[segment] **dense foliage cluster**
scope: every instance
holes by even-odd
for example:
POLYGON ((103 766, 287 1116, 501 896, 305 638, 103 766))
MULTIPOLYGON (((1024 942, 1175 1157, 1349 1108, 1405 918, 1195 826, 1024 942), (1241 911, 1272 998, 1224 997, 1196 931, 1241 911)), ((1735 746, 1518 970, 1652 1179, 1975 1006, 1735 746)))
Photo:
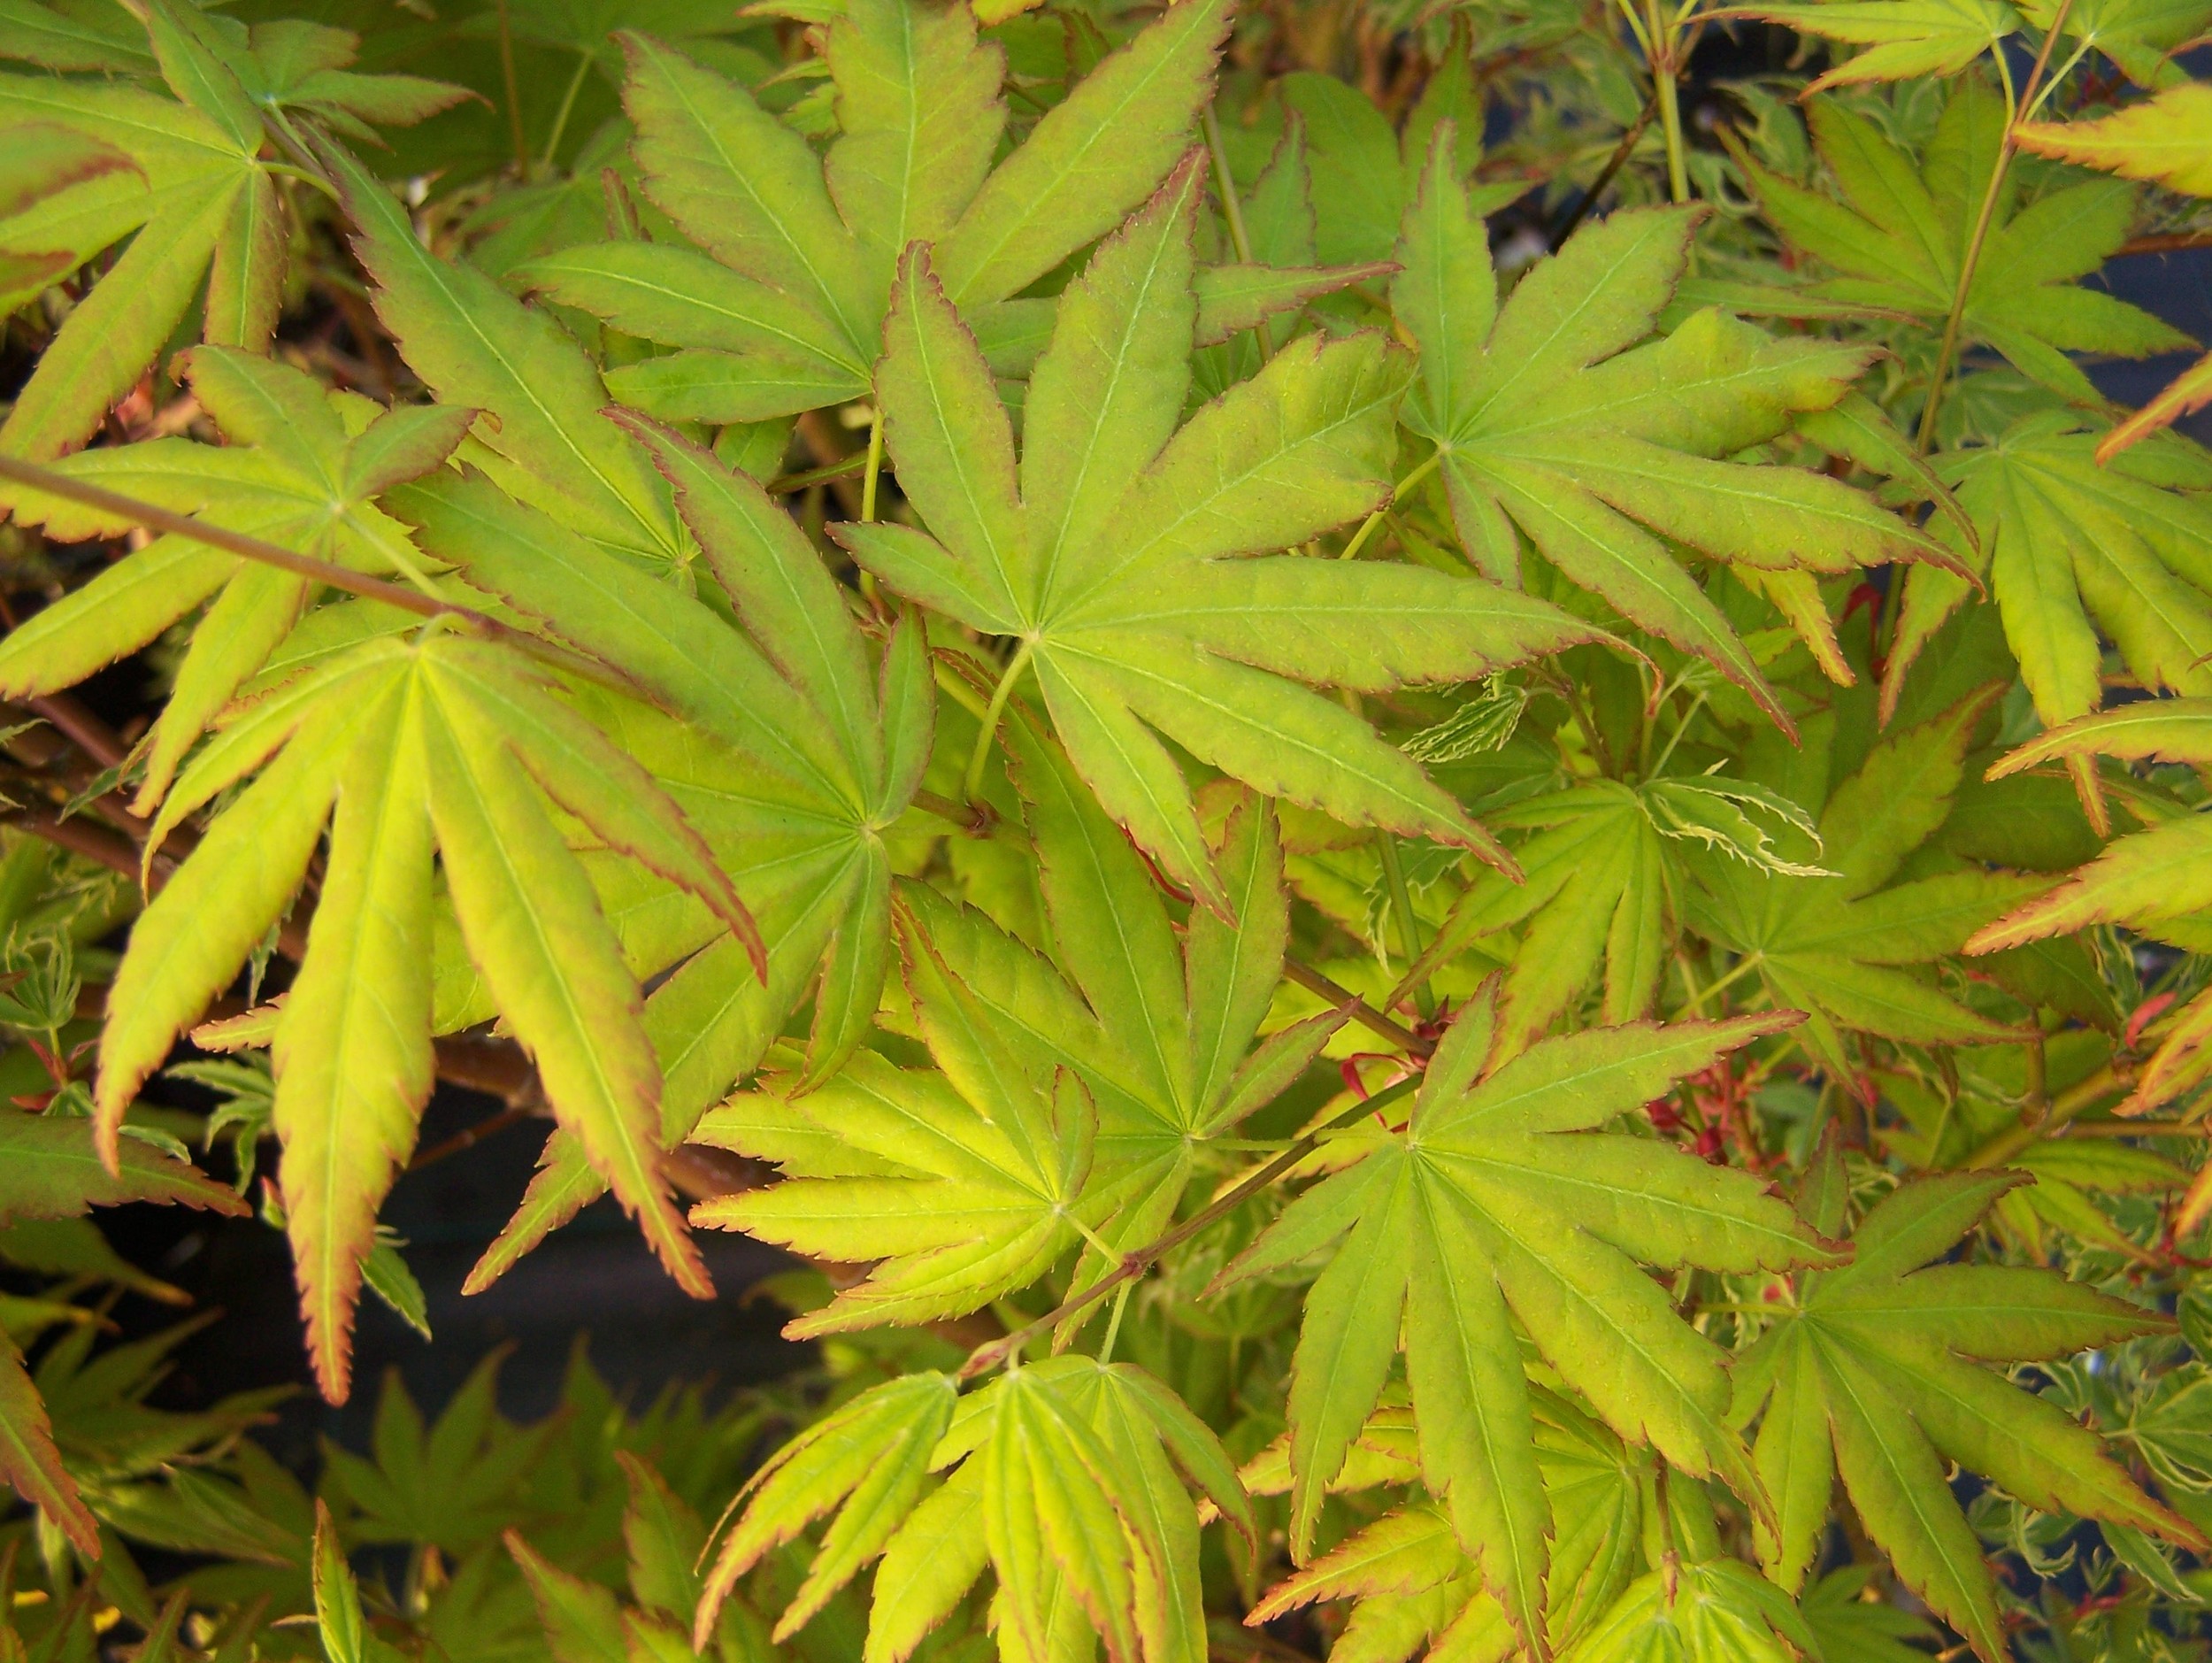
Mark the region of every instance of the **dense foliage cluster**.
POLYGON ((813 1663, 1335 1661, 2186 1659, 2212 1648, 2212 454, 2171 428, 2212 395, 2212 358, 2131 412, 2101 392, 2102 366, 2193 345, 2103 281, 2116 257, 2212 245, 2212 91, 2187 73, 2212 0, 4 0, 0 16, 0 282, 18 387, 0 430, 8 633, 0 641, 0 1470, 31 1505, 0 1536, 0 1659, 813 1663), (480 1289, 610 1192, 686 1290, 715 1295, 694 1230, 741 1230, 809 1264, 775 1285, 819 1362, 790 1388, 625 1414, 580 1361, 554 1420, 502 1420, 484 1371, 433 1426, 388 1388, 369 1458, 334 1451, 314 1492, 248 1436, 265 1397, 180 1413, 152 1396, 176 1339, 103 1340, 117 1299, 177 1296, 115 1255, 88 1214, 133 1201, 259 1214, 288 1236, 316 1380, 342 1402, 365 1290, 421 1324, 423 1297, 380 1214, 436 1084, 506 1056, 512 1119, 550 1122, 537 1174, 469 1283, 480 1289), (75 688, 127 659, 161 689, 147 720, 111 725, 75 688))

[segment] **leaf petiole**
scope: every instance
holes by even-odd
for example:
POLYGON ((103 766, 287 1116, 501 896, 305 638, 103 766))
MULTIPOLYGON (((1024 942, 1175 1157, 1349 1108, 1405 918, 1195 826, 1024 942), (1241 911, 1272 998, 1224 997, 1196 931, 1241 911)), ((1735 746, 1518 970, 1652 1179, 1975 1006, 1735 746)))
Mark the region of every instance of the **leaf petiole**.
POLYGON ((963 795, 972 804, 979 799, 984 771, 1006 704, 1015 685, 1027 666, 1035 645, 1034 639, 1025 639, 1004 667, 981 717, 977 738, 964 775, 963 795))

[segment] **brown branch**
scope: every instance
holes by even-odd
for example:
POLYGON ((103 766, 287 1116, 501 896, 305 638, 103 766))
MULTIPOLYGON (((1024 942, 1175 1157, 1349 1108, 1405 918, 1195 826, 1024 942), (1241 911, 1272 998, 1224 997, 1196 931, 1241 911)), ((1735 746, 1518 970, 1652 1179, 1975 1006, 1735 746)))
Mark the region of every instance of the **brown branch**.
POLYGON ((1363 998, 1320 972, 1286 957, 1282 966, 1285 978, 1338 1007, 1350 1006, 1350 1019, 1415 1056, 1426 1057, 1433 1049, 1433 1043, 1376 1010, 1363 998))
POLYGON ((2212 247, 2212 230, 2149 235, 2127 240, 2116 251, 2114 258, 2139 255, 2180 251, 2212 247))
POLYGON ((404 585, 373 577, 224 527, 212 525, 11 457, 0 456, 0 478, 97 510, 147 528, 186 538, 426 619, 450 618, 478 635, 523 650, 572 673, 627 688, 608 667, 471 608, 427 596, 404 585))

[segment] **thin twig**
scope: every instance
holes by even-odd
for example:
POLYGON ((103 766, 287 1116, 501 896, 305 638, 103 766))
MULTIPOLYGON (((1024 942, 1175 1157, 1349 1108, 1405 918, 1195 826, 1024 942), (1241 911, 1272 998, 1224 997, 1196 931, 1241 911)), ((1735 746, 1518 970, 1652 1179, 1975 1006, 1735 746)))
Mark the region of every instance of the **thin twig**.
POLYGON ((1549 237, 1549 249, 1556 254, 1591 210, 1630 156, 1658 111, 1658 96, 1655 83, 1639 116, 1625 133, 1602 169, 1563 223, 1549 237))
POLYGON ((415 589, 295 551, 250 535, 198 520, 162 507, 108 490, 12 457, 0 456, 0 477, 49 495, 76 502, 145 527, 194 541, 428 620, 448 618, 481 635, 520 649, 569 672, 599 681, 627 686, 606 666, 470 608, 419 593, 415 589))
POLYGON ((2002 139, 1961 266, 1916 438, 1916 450, 1924 456, 1932 444, 1937 418, 1957 350, 1963 314, 1978 264, 2010 165, 2017 149, 2017 129, 2034 109, 2039 87, 2069 16, 2074 0, 2061 0, 2029 77, 2008 118, 2002 139))
POLYGON ((1433 1043, 1378 1011, 1365 1000, 1323 974, 1294 959, 1285 959, 1282 974, 1288 980, 1337 1007, 1350 1006, 1350 1019, 1414 1055, 1425 1057, 1433 1049, 1433 1043))

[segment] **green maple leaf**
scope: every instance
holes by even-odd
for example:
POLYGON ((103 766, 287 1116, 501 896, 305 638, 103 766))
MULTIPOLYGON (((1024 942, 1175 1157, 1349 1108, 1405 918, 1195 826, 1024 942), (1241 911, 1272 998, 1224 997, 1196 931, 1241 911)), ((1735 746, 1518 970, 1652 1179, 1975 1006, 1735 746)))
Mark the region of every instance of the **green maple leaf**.
POLYGON ((1519 926, 1524 931, 1505 967, 1499 1016, 1504 1046, 1520 1049, 1550 1026, 1602 972, 1602 1020, 1614 1025, 1646 1017, 1654 1007, 1681 893, 1697 868, 1692 852, 1710 849, 1753 871, 1797 877, 1825 876, 1822 867, 1786 858, 1778 844, 1792 830, 1818 844, 1816 829, 1802 810, 1760 785, 1710 775, 1660 776, 1636 784, 1597 780, 1516 804, 1487 817, 1494 829, 1533 831, 1514 851, 1525 880, 1517 885, 1487 873, 1463 891, 1424 958, 1424 964, 1445 963, 1479 938, 1519 926))
POLYGON ((1734 1559, 1718 1558, 1651 1570, 1624 1593, 1611 1610, 1560 1656, 1563 1663, 1786 1663, 1796 1658, 1822 1655, 1818 1643, 1794 1603, 1768 1582, 1734 1559))
POLYGON ((1710 662, 1750 693, 1781 727, 1790 726, 1749 651, 1674 551, 1677 547, 1767 573, 1835 574, 1894 560, 1942 558, 1924 535, 1839 481, 1808 471, 1724 459, 1783 433, 1795 412, 1824 409, 1842 398, 1867 360, 1863 351, 1824 343, 1776 341, 1720 312, 1701 312, 1671 335, 1649 337, 1684 271, 1698 211, 1629 211, 1582 231, 1499 303, 1486 232, 1452 166, 1450 129, 1440 127, 1420 192, 1406 215, 1392 292, 1393 311, 1421 350, 1420 374, 1406 406, 1405 424, 1435 445, 1458 538, 1476 569, 1499 582, 1519 583, 1523 535, 1572 583, 1595 592, 1628 620, 1710 662))
POLYGON ((99 1149, 113 1168, 122 1113, 182 1031, 227 985, 291 902, 331 821, 329 853, 302 964, 275 1026, 273 1126, 285 1147, 279 1176, 319 1381, 334 1401, 346 1394, 350 1317, 380 1201, 409 1150, 433 1082, 430 950, 434 850, 467 946, 503 1016, 535 1060, 550 1104, 681 1282, 703 1293, 706 1277, 658 1174, 660 1072, 638 1015, 636 984, 541 791, 605 843, 695 893, 758 951, 750 920, 703 843, 644 772, 555 696, 550 682, 510 651, 441 632, 411 642, 386 636, 340 655, 251 706, 180 774, 150 839, 252 774, 137 921, 113 982, 94 1095, 99 1149))
MULTIPOLYGON (((421 575, 426 568, 403 527, 376 505, 375 497, 440 466, 464 436, 471 412, 433 407, 381 408, 357 395, 328 391, 300 370, 231 349, 197 347, 184 359, 194 394, 229 442, 219 448, 177 436, 81 452, 55 465, 66 476, 374 576, 421 575)), ((146 814, 160 800, 188 750, 236 692, 260 672, 306 611, 319 585, 175 534, 165 534, 12 631, 0 645, 0 694, 19 698, 58 690, 142 647, 204 603, 208 604, 152 732, 136 812, 146 814)), ((134 521, 10 484, 0 497, 19 524, 40 525, 52 539, 120 538, 134 521)))
POLYGON ((2024 27, 2020 9, 2009 0, 1814 0, 1809 4, 1751 5, 1729 9, 1719 15, 1752 17, 1864 50, 1843 58, 1815 80, 1806 90, 1813 95, 1837 86, 1910 80, 1924 76, 1955 77, 2024 27))
POLYGON ((1966 751, 1994 693, 1993 688, 1874 745, 1861 768, 1831 793, 1817 823, 1825 875, 1787 875, 1707 855, 1701 859, 1701 881, 1683 897, 1688 921, 1697 931, 1742 956, 1774 1006, 1809 1013, 1799 1038, 1824 1066, 1855 1078, 1840 1032, 1855 1029, 1911 1043, 1984 1043, 2013 1037, 2013 1031, 1954 999, 1914 969, 1958 951, 1976 929, 2049 882, 2042 877, 1993 873, 1962 861, 1934 874, 1893 882, 1903 863, 1944 823, 1960 783, 1966 751))
POLYGON ((1406 1129, 1303 1194, 1222 1276, 1225 1282, 1301 1260, 1341 1240, 1308 1297, 1289 1388, 1293 1557, 1309 1552, 1323 1497, 1377 1401, 1402 1338, 1425 1485, 1447 1506, 1461 1542, 1520 1635, 1540 1630, 1550 1520, 1539 1470, 1515 1318, 1543 1357, 1623 1437, 1655 1445, 1671 1465, 1698 1477, 1717 1473, 1748 1498, 1759 1494, 1739 1441, 1721 1422, 1728 1395, 1718 1351, 1683 1322, 1640 1266, 1745 1269, 1833 1260, 1827 1249, 1758 1181, 1635 1136, 1596 1129, 1736 1047, 1794 1022, 1793 1014, 1596 1029, 1541 1043, 1507 1060, 1497 1054, 1493 998, 1463 1011, 1429 1064, 1406 1129))
POLYGON ((1279 979, 1289 921, 1274 820, 1264 799, 1248 799, 1230 813, 1215 864, 1238 924, 1198 909, 1179 944, 1163 899, 1136 852, 1087 794, 1063 755, 1021 718, 1009 731, 1056 963, 919 884, 903 888, 901 938, 917 1020, 943 1078, 862 1054, 826 1084, 803 1080, 737 1097, 701 1120, 695 1139, 784 1166, 785 1184, 701 1204, 694 1221, 738 1228, 818 1257, 892 1261, 788 1330, 804 1336, 970 1310, 1032 1281, 1064 1249, 1080 1241, 1094 1250, 1077 1274, 1078 1288, 1165 1229, 1203 1156, 1203 1147, 1294 1082, 1346 1018, 1337 1011, 1252 1045, 1279 979), (1080 1117, 1079 1136, 1046 1132, 1051 1115, 1080 1117), (1035 1157, 1048 1144, 1079 1151, 1051 1162, 1035 1157))
MULTIPOLYGON (((2008 640, 2042 723, 2055 728, 2094 711, 2103 699, 2101 661, 2108 638, 2144 687, 2200 695, 2212 691, 2212 458, 2180 437, 2162 435, 2108 461, 2101 458, 2100 429, 2070 412, 2048 411, 2023 417, 1989 444, 1946 451, 1937 466, 1980 534, 1975 567, 1996 597, 2008 640)), ((1933 633, 1966 597, 1967 586, 1952 574, 1929 571, 1910 575, 1886 682, 1896 687, 1933 633)), ((2093 772, 2078 755, 2069 764, 2085 804, 2095 800, 2093 772)))
POLYGON ((1047 1663, 1099 1635, 1112 1663, 1202 1663, 1207 1649, 1198 1576, 1198 1518, 1183 1481, 1187 1477, 1252 1540, 1249 1504, 1219 1443, 1173 1393, 1138 1368, 1070 1355, 1010 1369, 982 1390, 960 1399, 945 1375, 917 1373, 873 1390, 785 1445, 749 1486, 750 1499, 721 1545, 699 1610, 694 1642, 703 1648, 717 1608, 737 1578, 767 1551, 834 1510, 806 1580, 776 1627, 778 1641, 795 1632, 863 1566, 877 1559, 864 1663, 902 1663, 987 1567, 996 1575, 993 1615, 1001 1655, 1015 1663, 1047 1663), (927 1474, 951 1468, 950 1477, 931 1489, 927 1474))
POLYGON ((674 509, 672 491, 643 443, 603 414, 611 401, 598 370, 572 336, 548 315, 526 307, 472 265, 439 258, 422 244, 403 206, 388 189, 334 144, 319 150, 354 227, 354 250, 374 285, 373 304, 410 366, 442 404, 481 412, 465 455, 518 502, 541 511, 580 536, 657 567, 680 566, 692 558, 695 545, 674 509))
MULTIPOLYGON (((1833 273, 1810 286, 1811 294, 1917 318, 1932 338, 1950 313, 1970 233, 1998 158, 2008 112, 2004 101, 1977 75, 1955 80, 1925 155, 1916 161, 1871 122, 1832 100, 1815 101, 1809 112, 1816 149, 1835 181, 1840 202, 1752 165, 1747 174, 1768 219, 1792 250, 1833 273)), ((1960 319, 1958 342, 1993 347, 2028 377, 2085 404, 2103 403, 2085 373, 2066 356, 2073 351, 2139 358, 2188 346, 2189 339, 2140 309, 2078 283, 2115 253, 2131 230, 2136 193, 2122 181, 2093 180, 2057 187, 2023 206, 2017 171, 2008 174, 1980 251, 1960 319)))
POLYGON ((126 1138, 117 1147, 119 1168, 111 1172, 95 1147, 92 1121, 83 1119, 12 1112, 0 1115, 0 1230, 19 1221, 81 1218, 92 1207, 141 1202, 175 1204, 242 1216, 248 1209, 234 1193, 184 1162, 138 1138, 126 1138))
MULTIPOLYGON (((1943 1174, 1910 1182, 1876 1205, 1858 1225, 1849 1266, 1809 1273, 1770 1329, 1737 1363, 1734 1420, 1743 1425, 1764 1409, 1753 1454, 1776 1510, 1758 1528, 1762 1563, 1784 1588, 1795 1590, 1813 1559, 1838 1472, 1870 1537, 1888 1554, 1901 1579, 1992 1663, 2008 1657, 1984 1552, 1946 1482, 1946 1459, 1983 1475, 2032 1508, 2101 1519, 2200 1547, 2198 1532, 2143 1493, 2106 1452, 2103 1440, 2059 1409, 1978 1365, 2055 1359, 2168 1327, 2167 1320, 2039 1269, 1939 1261, 2024 1174, 2001 1171, 1943 1174)), ((1809 1173, 1802 1204, 1816 1228, 1839 1235, 1849 1196, 1832 1137, 1809 1173)))
POLYGON ((55 1445, 48 1412, 13 1337, 0 1332, 0 1474, 90 1560, 99 1558, 101 1528, 86 1506, 55 1445))
MULTIPOLYGON (((1246 1618, 1254 1626, 1316 1600, 1355 1598, 1347 1635, 1402 1641, 1405 1656, 1428 1638, 1448 1656, 1508 1657, 1518 1644, 1513 1626, 1470 1559, 1445 1509, 1432 1503, 1385 1513, 1271 1589, 1246 1618)), ((1655 1471, 1650 1452, 1627 1444, 1561 1393, 1532 1384, 1530 1393, 1537 1464, 1553 1526, 1546 1578, 1546 1644, 1554 1651, 1567 1645, 1613 1605, 1640 1569, 1643 1516, 1655 1471)), ((1401 1391, 1386 1390, 1400 1399, 1378 1410, 1360 1433, 1330 1491, 1417 1482, 1421 1470, 1418 1428, 1401 1391)), ((1252 1495, 1279 1495, 1293 1488, 1287 1435, 1273 1444, 1239 1474, 1252 1495)))
POLYGON ((933 531, 841 523, 833 534, 888 586, 972 627, 1017 641, 1009 678, 1033 664, 1059 738, 1101 804, 1171 875, 1218 911, 1228 905, 1210 867, 1183 771, 1152 730, 1245 782, 1335 816, 1499 854, 1455 802, 1351 712, 1288 679, 1379 693, 1410 681, 1467 680, 1599 633, 1531 597, 1414 567, 1271 556, 1375 505, 1386 492, 1393 411, 1406 378, 1404 357, 1375 334, 1294 342, 1256 374, 1176 428, 1190 380, 1192 232, 1200 181, 1194 157, 1101 250, 1059 301, 1052 341, 1029 383, 1021 458, 981 354, 919 248, 905 257, 876 384, 902 488, 933 531))
MULTIPOLYGON (((2199 813, 2179 813, 2114 842, 2066 881, 1977 931, 1963 949, 1970 954, 1988 953, 2116 922, 2159 938, 2171 934, 2192 941, 2200 914, 2212 908, 2212 820, 2199 813)), ((1991 778, 2002 778, 2054 760, 2087 770, 2098 756, 2200 766, 2212 758, 2212 698, 2193 697, 2141 701, 2077 720, 2038 736, 1991 766, 1991 778)), ((2200 1082, 2212 1057, 2203 1054, 2204 1023, 2212 1008, 2199 998, 2144 1067, 2125 1113, 2140 1113, 2200 1082)))
MULTIPOLYGON (((282 121, 281 106, 296 99, 303 112, 341 116, 362 131, 355 108, 384 123, 418 119, 462 96, 461 90, 408 79, 352 75, 336 82, 328 31, 300 78, 275 77, 250 53, 242 27, 171 0, 149 0, 143 28, 165 90, 119 82, 73 81, 56 76, 0 75, 0 118, 78 128, 123 152, 135 169, 89 180, 0 222, 0 246, 63 250, 81 264, 128 236, 130 244, 63 325, 0 428, 0 450, 41 460, 61 455, 88 436, 197 306, 205 343, 265 352, 275 328, 288 265, 288 213, 273 166, 264 161, 264 112, 282 121)), ((303 42, 296 30, 275 38, 282 67, 303 42)))
MULTIPOLYGON (((635 445, 672 481, 680 520, 727 612, 695 598, 476 479, 442 479, 394 498, 424 543, 561 639, 621 671, 652 705, 599 689, 579 693, 582 707, 678 804, 755 911, 769 974, 756 977, 748 948, 699 897, 629 862, 588 857, 603 908, 641 978, 672 972, 647 1001, 643 1020, 664 1066, 662 1141, 672 1147, 735 1079, 753 1069, 794 1007, 813 991, 814 1017, 803 1080, 814 1084, 837 1070, 874 1018, 890 956, 891 863, 884 835, 910 804, 929 759, 934 713, 925 643, 917 624, 898 627, 878 657, 814 548, 778 501, 674 434, 634 418, 610 432, 635 445)), ((483 1287, 604 1190, 604 1179, 579 1141, 557 1134, 517 1217, 472 1274, 468 1286, 483 1287)), ((484 989, 469 989, 465 974, 441 1004, 440 1028, 465 1027, 491 1014, 484 989)), ((447 962, 463 971, 458 941, 447 962)))
MULTIPOLYGON (((866 0, 844 10, 827 29, 823 57, 835 90, 839 134, 823 159, 745 91, 636 34, 624 37, 633 69, 626 91, 647 193, 696 248, 631 241, 573 247, 530 263, 519 274, 555 298, 598 315, 626 333, 680 349, 610 371, 609 389, 626 402, 665 418, 749 422, 856 398, 868 392, 898 258, 910 241, 931 241, 950 298, 974 320, 1000 369, 1025 373, 1052 317, 1050 300, 1010 298, 1109 229, 1156 188, 1183 147, 1192 115, 1208 94, 1227 8, 1217 0, 1187 0, 1097 67, 993 166, 1003 121, 1002 49, 979 43, 967 6, 916 10, 899 0, 866 0)), ((1216 340, 1371 272, 1226 266, 1202 274, 1202 333, 1216 340)))

